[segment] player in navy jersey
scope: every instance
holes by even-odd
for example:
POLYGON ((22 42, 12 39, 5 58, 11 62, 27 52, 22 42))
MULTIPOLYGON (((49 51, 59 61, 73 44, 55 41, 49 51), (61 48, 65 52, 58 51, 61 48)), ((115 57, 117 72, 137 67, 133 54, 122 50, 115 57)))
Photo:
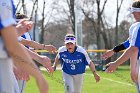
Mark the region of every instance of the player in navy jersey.
POLYGON ((104 55, 103 53, 103 59, 106 59, 114 54, 113 52, 117 52, 123 49, 126 49, 124 53, 123 53, 121 57, 120 57, 116 60, 113 62, 111 62, 108 64, 109 68, 107 68, 106 72, 111 73, 109 72, 114 72, 118 66, 130 58, 131 73, 131 77, 133 81, 136 85, 138 93, 140 93, 140 71, 139 73, 140 65, 140 51, 139 53, 140 45, 140 0, 139 2, 138 0, 133 2, 132 6, 129 11, 131 12, 129 13, 132 13, 136 21, 134 24, 132 24, 129 30, 129 37, 128 41, 125 42, 117 46, 112 50, 107 51, 104 55))
POLYGON ((55 69, 59 61, 61 63, 62 69, 62 73, 65 89, 65 93, 81 93, 83 81, 83 73, 85 73, 86 65, 88 65, 93 74, 96 81, 97 83, 100 79, 100 78, 98 74, 97 75, 96 70, 93 63, 89 57, 86 51, 80 46, 76 45, 76 39, 74 35, 72 34, 67 34, 65 37, 65 46, 63 46, 58 49, 58 53, 55 59, 54 66, 53 64, 54 69, 55 69))

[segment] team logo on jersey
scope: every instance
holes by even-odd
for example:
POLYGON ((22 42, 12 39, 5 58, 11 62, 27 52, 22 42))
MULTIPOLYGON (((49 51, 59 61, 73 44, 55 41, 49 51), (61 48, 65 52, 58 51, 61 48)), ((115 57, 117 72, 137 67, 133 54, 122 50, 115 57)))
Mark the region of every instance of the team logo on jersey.
POLYGON ((66 58, 67 56, 68 55, 62 54, 62 57, 66 58))
POLYGON ((12 9, 13 8, 6 3, 7 2, 2 2, 2 6, 6 7, 7 9, 11 11, 12 9))
POLYGON ((77 57, 80 57, 82 55, 77 55, 77 57))

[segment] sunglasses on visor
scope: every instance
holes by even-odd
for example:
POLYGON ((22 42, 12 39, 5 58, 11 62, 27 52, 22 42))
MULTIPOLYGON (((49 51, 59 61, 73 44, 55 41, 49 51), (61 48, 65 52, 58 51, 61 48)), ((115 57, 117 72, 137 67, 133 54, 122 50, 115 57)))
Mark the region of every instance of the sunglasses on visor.
POLYGON ((73 37, 66 37, 65 40, 75 40, 75 38, 73 37))

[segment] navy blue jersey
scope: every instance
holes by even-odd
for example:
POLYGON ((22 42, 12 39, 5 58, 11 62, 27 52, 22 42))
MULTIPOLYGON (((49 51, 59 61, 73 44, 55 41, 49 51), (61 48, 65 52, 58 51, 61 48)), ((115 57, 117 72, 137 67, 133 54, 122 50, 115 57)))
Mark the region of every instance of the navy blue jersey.
POLYGON ((62 70, 66 73, 71 75, 80 74, 84 73, 85 71, 86 65, 89 65, 91 61, 87 53, 82 47, 78 46, 76 46, 74 52, 72 53, 68 52, 67 48, 65 47, 67 46, 63 46, 59 48, 58 51, 58 56, 57 54, 59 61, 60 59, 61 67, 62 65, 62 70))
POLYGON ((128 48, 130 44, 128 39, 127 41, 126 39, 126 41, 122 43, 126 49, 127 48, 128 48))
MULTIPOLYGON (((5 28, 11 25, 16 24, 14 16, 15 10, 14 6, 13 1, 9 0, 0 0, 0 31, 5 28)), ((4 46, 3 41, 0 35, 0 58, 7 58, 8 56, 4 46)))

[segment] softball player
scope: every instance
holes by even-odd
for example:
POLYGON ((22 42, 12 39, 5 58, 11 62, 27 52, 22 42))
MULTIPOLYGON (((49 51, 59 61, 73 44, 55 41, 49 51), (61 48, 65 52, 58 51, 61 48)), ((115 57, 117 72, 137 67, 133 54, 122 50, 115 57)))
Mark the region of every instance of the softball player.
MULTIPOLYGON (((18 82, 20 93, 24 93, 23 92, 25 85, 26 81, 22 80, 18 80, 18 82)), ((21 36, 18 37, 18 41, 20 41, 24 38, 30 40, 31 40, 31 37, 29 33, 27 32, 25 33, 21 36)), ((31 47, 25 46, 28 48, 29 48, 31 47)), ((31 48, 31 49, 32 49, 33 48, 31 48)))
MULTIPOLYGON (((0 52, 1 50, 0 57, 0 93, 19 93, 19 88, 18 90, 17 82, 13 73, 13 64, 12 59, 11 59, 6 51, 4 43, 5 42, 9 42, 5 40, 3 43, 3 40, 1 36, 5 37, 4 36, 4 32, 3 33, 2 35, 2 31, 7 31, 9 31, 4 29, 7 29, 12 25, 16 23, 13 16, 14 16, 14 6, 12 0, 0 0, 0 52), (14 87, 17 86, 17 88, 14 87)), ((9 32, 10 34, 10 31, 9 32)))
MULTIPOLYGON (((118 68, 116 67, 126 61, 129 57, 130 58, 131 70, 131 77, 134 82, 136 85, 138 92, 139 93, 140 93, 140 87, 139 89, 140 83, 140 73, 139 75, 140 71, 139 73, 140 65, 139 66, 140 62, 140 56, 139 58, 140 54, 139 50, 140 48, 140 42, 139 44, 140 40, 140 1, 135 1, 134 3, 133 1, 132 8, 131 7, 129 11, 131 12, 129 13, 132 13, 136 21, 134 24, 132 24, 129 30, 129 41, 125 42, 126 43, 120 44, 121 45, 115 47, 113 50, 117 50, 113 52, 118 52, 119 50, 124 49, 128 47, 128 49, 124 52, 122 56, 118 58, 115 62, 112 62, 108 64, 109 66, 109 68, 105 71, 109 72, 112 72, 116 70, 114 69, 118 68)), ((105 59, 109 57, 106 56, 110 56, 114 54, 110 51, 110 52, 104 54, 103 56, 105 59)))
MULTIPOLYGON (((28 33, 30 32, 27 32, 25 33, 21 36, 18 37, 18 41, 20 42, 24 39, 26 39, 31 41, 32 39, 30 34, 28 33)), ((26 81, 22 80, 18 80, 18 84, 20 92, 20 93, 24 93, 23 92, 25 85, 26 81)), ((18 23, 21 19, 26 18, 28 18, 24 15, 22 16, 19 12, 17 16, 16 14, 16 20, 18 23)), ((26 46, 26 48, 30 49, 34 49, 33 48, 26 46)))
POLYGON ((97 74, 93 63, 90 59, 86 51, 80 46, 76 45, 76 39, 74 35, 70 34, 69 34, 65 36, 65 46, 63 46, 59 48, 57 56, 56 55, 55 61, 53 67, 55 68, 59 61, 60 61, 62 68, 62 75, 64 83, 65 89, 65 93, 81 93, 83 81, 83 73, 85 73, 86 64, 87 66, 88 64, 90 68, 94 75, 94 77, 96 80, 97 83, 100 79, 99 75, 97 74))
MULTIPOLYGON (((50 51, 54 51, 57 49, 52 45, 46 45, 38 43, 39 42, 32 41, 32 39, 29 33, 30 32, 27 32, 22 35, 23 36, 18 37, 18 41, 24 45, 28 48, 27 50, 32 58, 33 59, 40 63, 41 64, 46 68, 49 73, 51 73, 53 70, 51 66, 51 62, 49 58, 46 56, 41 56, 34 52, 30 51, 32 49, 38 49, 36 48, 42 49, 46 49, 46 47, 50 47, 48 49, 49 53, 50 51)), ((23 90, 25 85, 25 81, 23 80, 18 80, 19 87, 20 91, 20 93, 23 93, 23 90)), ((26 16, 22 14, 18 13, 16 14, 16 18, 19 18, 15 20, 17 21, 17 22, 22 20, 22 19, 26 18, 26 16)), ((28 30, 30 29, 29 27, 28 30)))

